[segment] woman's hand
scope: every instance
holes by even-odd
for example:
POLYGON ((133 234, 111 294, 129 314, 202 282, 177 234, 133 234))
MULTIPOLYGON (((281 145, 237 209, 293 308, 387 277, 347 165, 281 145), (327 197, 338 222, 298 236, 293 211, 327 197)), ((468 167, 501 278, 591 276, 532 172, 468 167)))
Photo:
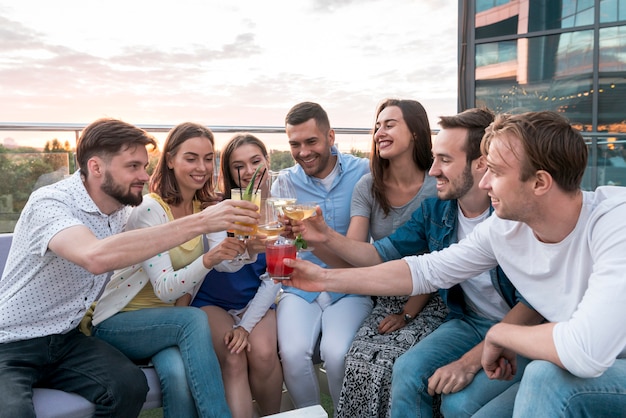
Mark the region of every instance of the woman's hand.
POLYGON ((387 316, 380 322, 378 326, 378 330, 380 334, 387 334, 399 329, 400 329, 406 325, 406 322, 402 314, 392 314, 387 316))
POLYGON ((259 234, 254 237, 250 238, 246 240, 246 246, 248 254, 251 258, 255 255, 261 253, 265 253, 265 244, 267 236, 259 234))
POLYGON ((252 349, 248 339, 249 332, 242 327, 237 327, 225 333, 224 342, 231 353, 241 353, 245 348, 248 352, 252 349))
POLYGON ((206 253, 203 256, 203 263, 206 268, 211 268, 223 261, 228 260, 233 260, 236 256, 245 252, 246 248, 246 243, 233 237, 227 237, 216 246, 212 248, 206 253))

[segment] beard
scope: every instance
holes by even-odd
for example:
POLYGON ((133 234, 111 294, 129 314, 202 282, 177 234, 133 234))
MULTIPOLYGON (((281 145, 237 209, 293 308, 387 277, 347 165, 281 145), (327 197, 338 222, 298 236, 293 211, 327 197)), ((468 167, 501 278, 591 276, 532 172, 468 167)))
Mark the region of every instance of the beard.
POLYGON ((142 195, 140 191, 138 194, 132 194, 129 190, 125 190, 123 186, 115 182, 112 175, 107 171, 105 174, 104 182, 101 186, 101 190, 108 195, 119 201, 122 205, 137 206, 142 203, 142 195))
POLYGON ((440 199, 445 200, 449 200, 458 199, 462 197, 469 192, 472 188, 474 184, 474 180, 472 176, 470 164, 466 164, 466 166, 460 178, 459 178, 449 183, 453 186, 451 190, 443 196, 439 196, 440 199))

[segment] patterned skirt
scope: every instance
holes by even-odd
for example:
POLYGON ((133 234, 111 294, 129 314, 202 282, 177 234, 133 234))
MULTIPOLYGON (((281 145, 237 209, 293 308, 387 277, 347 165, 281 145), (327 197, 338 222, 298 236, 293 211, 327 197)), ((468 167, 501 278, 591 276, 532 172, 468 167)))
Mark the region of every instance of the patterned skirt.
POLYGON ((391 402, 390 395, 392 368, 396 359, 414 345, 437 328, 445 320, 448 310, 439 295, 435 294, 417 317, 404 327, 387 334, 379 334, 378 325, 386 316, 401 311, 407 301, 408 297, 378 297, 375 306, 358 331, 346 356, 345 365, 345 375, 335 417, 340 418, 371 417, 389 417, 391 402))

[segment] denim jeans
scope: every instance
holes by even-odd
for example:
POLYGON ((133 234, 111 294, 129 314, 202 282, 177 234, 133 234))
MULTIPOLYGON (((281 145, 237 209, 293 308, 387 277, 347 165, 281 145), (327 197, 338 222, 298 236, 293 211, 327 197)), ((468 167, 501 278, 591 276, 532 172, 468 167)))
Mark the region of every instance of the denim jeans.
POLYGON ((520 383, 515 402, 513 417, 547 417, 626 417, 626 359, 617 359, 613 365, 597 378, 579 378, 550 362, 537 360, 529 364, 520 383))
POLYGON ((164 307, 162 308, 149 308, 119 313, 95 326, 92 331, 93 335, 106 341, 116 347, 132 360, 136 361, 151 359, 161 382, 163 397, 163 409, 164 417, 231 417, 226 401, 220 368, 213 348, 208 320, 205 313, 201 310, 193 307, 164 307))
POLYGON ((145 400, 148 388, 145 376, 138 367, 117 350, 101 340, 86 336, 77 330, 64 334, 60 334, 13 342, 0 344, 0 417, 35 418, 35 413, 32 401, 32 387, 44 387, 57 389, 78 394, 95 404, 95 417, 137 417, 145 400))
MULTIPOLYGON (((463 319, 454 319, 447 321, 397 359, 393 369, 391 395, 392 404, 391 417, 432 417, 433 398, 427 393, 428 380, 437 369, 458 359, 468 351, 483 340, 486 332, 497 322, 467 314, 463 319)), ((512 381, 489 380, 483 370, 477 373, 469 385, 458 392, 441 396, 442 403, 440 409, 444 416, 457 417, 470 417, 484 405, 521 379, 523 370, 528 361, 518 355, 518 372, 512 381)))

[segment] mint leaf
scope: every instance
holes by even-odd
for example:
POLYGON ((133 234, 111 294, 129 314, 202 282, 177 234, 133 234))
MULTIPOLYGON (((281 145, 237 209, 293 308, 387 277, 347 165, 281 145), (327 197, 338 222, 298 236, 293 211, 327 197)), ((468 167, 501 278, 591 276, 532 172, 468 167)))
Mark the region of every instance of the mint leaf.
POLYGON ((251 179, 244 192, 244 199, 246 200, 250 200, 254 190, 255 181, 259 171, 264 165, 262 162, 257 168, 253 174, 252 178, 251 179))
POLYGON ((306 241, 307 240, 304 240, 301 234, 299 234, 294 241, 296 248, 299 251, 303 249, 307 249, 308 245, 306 241))

